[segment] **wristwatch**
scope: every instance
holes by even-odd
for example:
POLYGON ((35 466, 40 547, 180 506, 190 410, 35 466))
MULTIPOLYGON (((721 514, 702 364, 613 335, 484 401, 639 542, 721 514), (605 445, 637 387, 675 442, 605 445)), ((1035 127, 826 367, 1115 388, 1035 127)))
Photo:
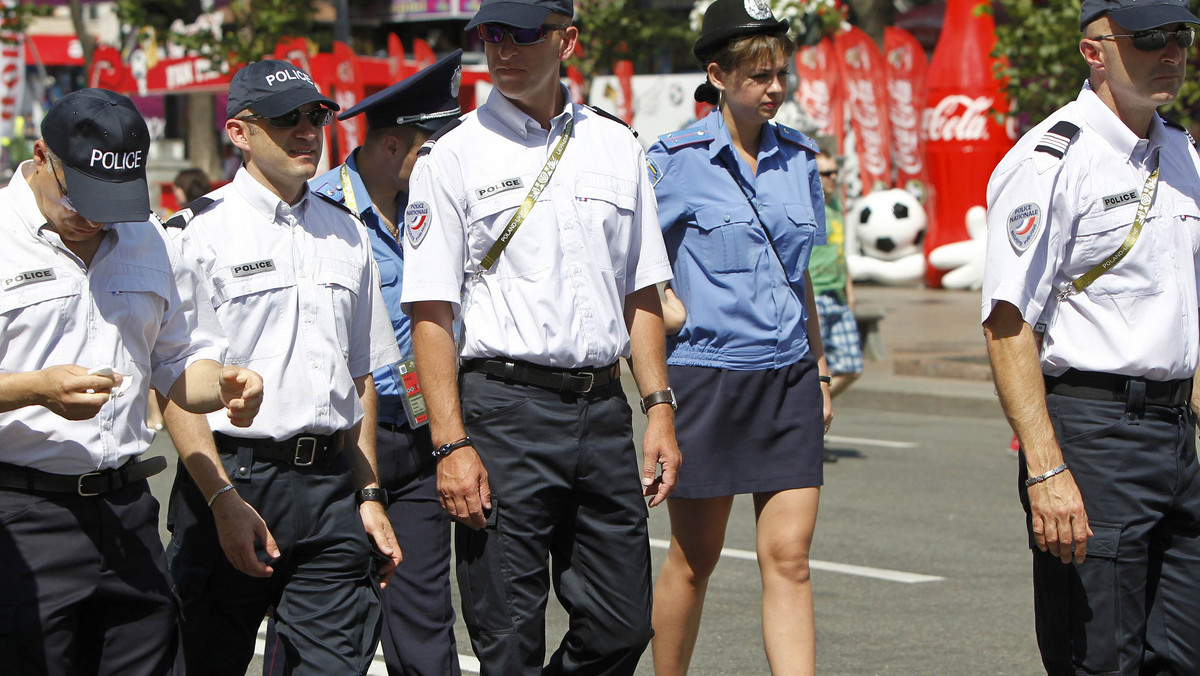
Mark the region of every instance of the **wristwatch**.
POLYGON ((386 508, 389 504, 386 490, 379 488, 365 488, 357 491, 356 496, 356 504, 360 505, 368 501, 380 502, 386 508))
POLYGON ((640 400, 640 404, 643 414, 648 414, 648 409, 653 406, 664 403, 669 403, 673 411, 677 410, 677 404, 675 395, 672 389, 668 387, 666 389, 654 392, 644 397, 640 400))

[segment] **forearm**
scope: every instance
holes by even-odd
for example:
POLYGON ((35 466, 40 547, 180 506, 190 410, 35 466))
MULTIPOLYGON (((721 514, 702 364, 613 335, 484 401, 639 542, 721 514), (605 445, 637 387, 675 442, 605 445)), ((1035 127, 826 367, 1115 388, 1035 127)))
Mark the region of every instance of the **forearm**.
POLYGON ((376 453, 377 405, 378 399, 371 373, 354 380, 356 388, 364 413, 359 422, 348 430, 345 450, 357 489, 379 487, 376 453))
POLYGON ((629 361, 635 382, 642 397, 667 388, 668 384, 665 356, 664 328, 661 304, 656 287, 650 286, 627 295, 625 306, 625 320, 630 337, 631 351, 629 361))
POLYGON ((40 370, 27 372, 0 374, 0 413, 15 410, 29 406, 42 404, 46 397, 42 392, 44 385, 40 370))
POLYGON ((829 375, 821 334, 820 320, 810 275, 807 269, 804 274, 805 288, 805 300, 807 311, 806 329, 810 350, 817 362, 819 375, 829 375))
POLYGON ((171 387, 168 398, 184 410, 191 413, 200 414, 212 412, 224 407, 221 397, 220 378, 223 367, 219 362, 205 359, 197 361, 189 366, 171 387))
POLYGON ((452 329, 453 312, 449 303, 433 302, 413 303, 412 320, 412 335, 414 356, 422 389, 430 417, 430 429, 434 445, 438 446, 458 440, 466 436, 465 428, 463 424, 457 382, 457 352, 452 329))
POLYGON ((1006 418, 1019 439, 1025 452, 1028 470, 1031 475, 1041 474, 1060 465, 1063 461, 1046 405, 1044 381, 1039 359, 1036 339, 1030 326, 1024 322, 1016 308, 1004 302, 998 304, 983 326, 994 381, 1006 418))
POLYGON ((211 430, 204 416, 184 410, 175 401, 167 399, 162 407, 163 418, 174 445, 187 470, 206 499, 231 482, 221 462, 211 430))

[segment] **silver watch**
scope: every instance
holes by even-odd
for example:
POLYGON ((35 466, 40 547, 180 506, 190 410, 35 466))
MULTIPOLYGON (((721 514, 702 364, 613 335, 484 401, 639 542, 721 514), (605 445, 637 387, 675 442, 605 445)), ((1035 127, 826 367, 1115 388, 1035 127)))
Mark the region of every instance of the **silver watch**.
POLYGON ((669 388, 654 392, 644 397, 640 401, 641 410, 643 414, 648 414, 649 407, 664 403, 669 403, 673 411, 677 410, 677 403, 673 389, 669 388))

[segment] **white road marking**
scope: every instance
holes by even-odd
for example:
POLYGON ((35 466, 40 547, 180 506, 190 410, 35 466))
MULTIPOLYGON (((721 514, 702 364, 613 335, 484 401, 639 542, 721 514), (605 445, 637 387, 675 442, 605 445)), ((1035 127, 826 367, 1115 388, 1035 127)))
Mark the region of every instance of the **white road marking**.
MULTIPOLYGON (((942 581, 942 577, 884 569, 822 561, 810 559, 809 564, 811 569, 845 574, 907 584, 942 581)), ((753 561, 758 561, 756 552, 727 548, 721 550, 721 557, 732 558, 753 561)), ((652 547, 664 549, 669 548, 669 541, 651 538, 650 543, 652 547)))
MULTIPOLYGON (((366 672, 369 676, 388 676, 383 653, 381 645, 377 649, 371 665, 366 672)), ((480 673, 480 663, 474 656, 459 654, 459 662, 461 670, 465 673, 480 673)), ((260 656, 265 655, 266 647, 265 639, 266 635, 266 624, 265 619, 259 630, 255 648, 256 654, 260 656)))
POLYGON ((826 437, 826 442, 837 443, 852 444, 881 447, 886 448, 915 448, 920 445, 918 443, 853 437, 847 437, 830 435, 826 437))

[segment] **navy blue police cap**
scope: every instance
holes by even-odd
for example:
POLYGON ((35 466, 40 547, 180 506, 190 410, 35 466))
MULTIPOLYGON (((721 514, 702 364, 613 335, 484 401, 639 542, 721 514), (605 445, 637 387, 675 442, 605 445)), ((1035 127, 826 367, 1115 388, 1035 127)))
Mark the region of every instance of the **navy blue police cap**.
POLYGON ((399 125, 414 125, 432 133, 459 116, 461 112, 458 96, 461 83, 461 64, 462 50, 458 49, 422 70, 364 99, 337 116, 340 121, 365 113, 368 128, 375 129, 399 125))
POLYGON ((1177 23, 1200 23, 1199 19, 1190 11, 1187 0, 1084 0, 1081 9, 1081 31, 1086 29, 1087 25, 1104 15, 1108 15, 1123 28, 1132 31, 1141 31, 1177 23))
POLYGON ((272 59, 251 63, 240 69, 234 76, 230 84, 227 107, 227 117, 232 118, 243 110, 252 109, 257 113, 267 117, 281 116, 314 101, 335 111, 341 107, 319 91, 308 73, 286 61, 272 59))
POLYGON ((557 13, 573 19, 573 0, 482 0, 479 9, 463 30, 468 31, 483 23, 494 23, 521 28, 534 28, 545 23, 550 13, 557 13))

